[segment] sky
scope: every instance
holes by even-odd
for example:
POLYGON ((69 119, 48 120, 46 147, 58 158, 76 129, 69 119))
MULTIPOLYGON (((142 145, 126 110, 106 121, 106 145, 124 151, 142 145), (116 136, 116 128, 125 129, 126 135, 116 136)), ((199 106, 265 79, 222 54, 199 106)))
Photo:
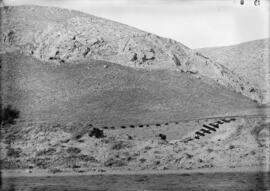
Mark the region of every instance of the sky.
POLYGON ((240 5, 240 0, 4 0, 4 4, 9 5, 19 5, 28 4, 59 7, 77 10, 130 25, 138 28, 158 35, 176 40, 191 48, 197 48, 219 46, 225 46, 258 39, 270 37, 269 24, 270 4, 269 0, 261 0, 261 6, 254 6, 254 0, 245 0, 245 5, 240 5))

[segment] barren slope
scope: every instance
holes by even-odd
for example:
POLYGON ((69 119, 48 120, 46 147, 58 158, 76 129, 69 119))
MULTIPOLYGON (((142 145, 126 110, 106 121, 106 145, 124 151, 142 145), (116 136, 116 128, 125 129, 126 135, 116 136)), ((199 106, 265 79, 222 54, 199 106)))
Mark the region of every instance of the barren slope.
POLYGON ((269 88, 270 77, 269 79, 270 71, 269 57, 270 49, 269 38, 265 39, 248 42, 232 46, 222 47, 218 47, 198 49, 198 51, 222 64, 237 74, 243 76, 253 83, 257 85, 263 92, 265 99, 265 103, 270 102, 269 92, 270 86, 269 88))
POLYGON ((151 71, 127 67, 103 61, 97 61, 91 60, 83 62, 77 62, 54 65, 36 59, 29 56, 24 56, 17 53, 1 55, 1 72, 2 76, 1 83, 2 88, 1 92, 3 104, 11 104, 21 111, 21 117, 28 120, 49 121, 57 120, 65 123, 75 121, 89 121, 94 124, 111 125, 126 125, 131 124, 164 122, 197 117, 228 114, 237 113, 242 114, 244 110, 256 107, 256 104, 240 94, 235 93, 205 78, 198 79, 194 75, 167 70, 155 70, 151 71))
POLYGON ((126 66, 150 69, 167 69, 174 70, 185 73, 196 73, 200 76, 205 76, 232 90, 240 93, 256 101, 261 102, 263 98, 258 88, 242 77, 238 76, 223 66, 200 54, 191 50, 180 43, 169 39, 164 38, 115 22, 78 12, 55 8, 33 6, 1 7, 2 26, 1 35, 1 53, 10 52, 15 50, 19 50, 24 54, 33 56, 39 60, 48 61, 52 63, 63 63, 86 59, 95 59, 109 61, 126 66))

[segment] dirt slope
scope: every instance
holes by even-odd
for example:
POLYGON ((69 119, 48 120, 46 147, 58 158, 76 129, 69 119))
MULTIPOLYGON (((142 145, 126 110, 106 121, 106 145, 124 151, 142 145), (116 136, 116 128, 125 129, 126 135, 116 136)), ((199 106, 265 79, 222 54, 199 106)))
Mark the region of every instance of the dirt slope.
POLYGON ((131 67, 150 69, 167 69, 174 70, 185 73, 196 73, 200 76, 205 76, 234 91, 242 94, 256 101, 261 102, 263 98, 259 89, 244 78, 240 77, 229 70, 225 67, 198 53, 191 50, 182 44, 173 40, 164 38, 115 22, 78 12, 55 8, 47 7, 27 6, 1 8, 2 25, 1 36, 1 52, 11 52, 18 49, 22 54, 30 55, 40 60, 47 61, 56 64, 70 62, 77 60, 88 59, 95 59, 108 61, 131 67))
POLYGON ((268 103, 270 102, 269 91, 267 92, 270 88, 269 84, 270 82, 270 65, 269 59, 270 49, 269 38, 265 39, 248 42, 232 46, 222 47, 218 47, 198 49, 198 51, 214 60, 215 60, 228 68, 235 73, 245 77, 251 82, 255 84, 261 89, 264 95, 264 101, 262 102, 268 103))
POLYGON ((94 61, 66 63, 55 65, 28 56, 24 56, 17 53, 1 54, 1 87, 2 102, 6 105, 11 104, 19 110, 23 119, 39 121, 52 121, 57 120, 65 123, 76 121, 90 121, 94 124, 107 125, 126 125, 130 124, 166 122, 175 120, 206 116, 241 113, 258 105, 240 94, 235 93, 214 82, 204 78, 199 79, 194 75, 167 70, 155 70, 151 71, 123 66, 103 61, 94 61))

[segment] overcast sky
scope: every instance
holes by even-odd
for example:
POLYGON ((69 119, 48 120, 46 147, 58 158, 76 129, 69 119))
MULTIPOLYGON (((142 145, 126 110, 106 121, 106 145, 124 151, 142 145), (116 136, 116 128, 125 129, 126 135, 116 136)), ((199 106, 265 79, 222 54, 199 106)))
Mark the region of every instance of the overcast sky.
POLYGON ((14 5, 29 4, 55 6, 79 10, 91 14, 113 20, 121 22, 158 35, 174 39, 186 45, 191 48, 196 48, 214 46, 220 46, 236 44, 242 42, 269 37, 269 0, 260 0, 262 5, 255 7, 252 0, 246 0, 243 6, 240 5, 240 0, 3 0, 6 5, 14 5))

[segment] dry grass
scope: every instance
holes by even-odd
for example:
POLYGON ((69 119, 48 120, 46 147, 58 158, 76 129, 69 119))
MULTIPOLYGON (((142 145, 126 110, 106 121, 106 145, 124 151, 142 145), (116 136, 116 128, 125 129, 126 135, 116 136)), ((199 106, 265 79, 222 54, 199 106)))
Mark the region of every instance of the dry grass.
POLYGON ((68 63, 55 66, 48 63, 44 63, 32 58, 17 54, 1 55, 2 61, 1 65, 2 67, 2 100, 5 105, 12 104, 20 111, 22 119, 44 121, 57 121, 61 122, 55 128, 76 129, 80 128, 84 129, 88 129, 87 122, 99 127, 126 126, 143 124, 164 123, 170 121, 176 121, 180 119, 188 119, 188 117, 200 117, 242 111, 257 105, 244 97, 218 85, 206 83, 190 75, 166 70, 156 70, 152 71, 138 70, 102 61, 87 61, 69 64, 68 63), (65 127, 63 124, 76 123, 77 120, 82 123, 65 127), (109 67, 104 70, 103 64, 106 63, 109 67))

